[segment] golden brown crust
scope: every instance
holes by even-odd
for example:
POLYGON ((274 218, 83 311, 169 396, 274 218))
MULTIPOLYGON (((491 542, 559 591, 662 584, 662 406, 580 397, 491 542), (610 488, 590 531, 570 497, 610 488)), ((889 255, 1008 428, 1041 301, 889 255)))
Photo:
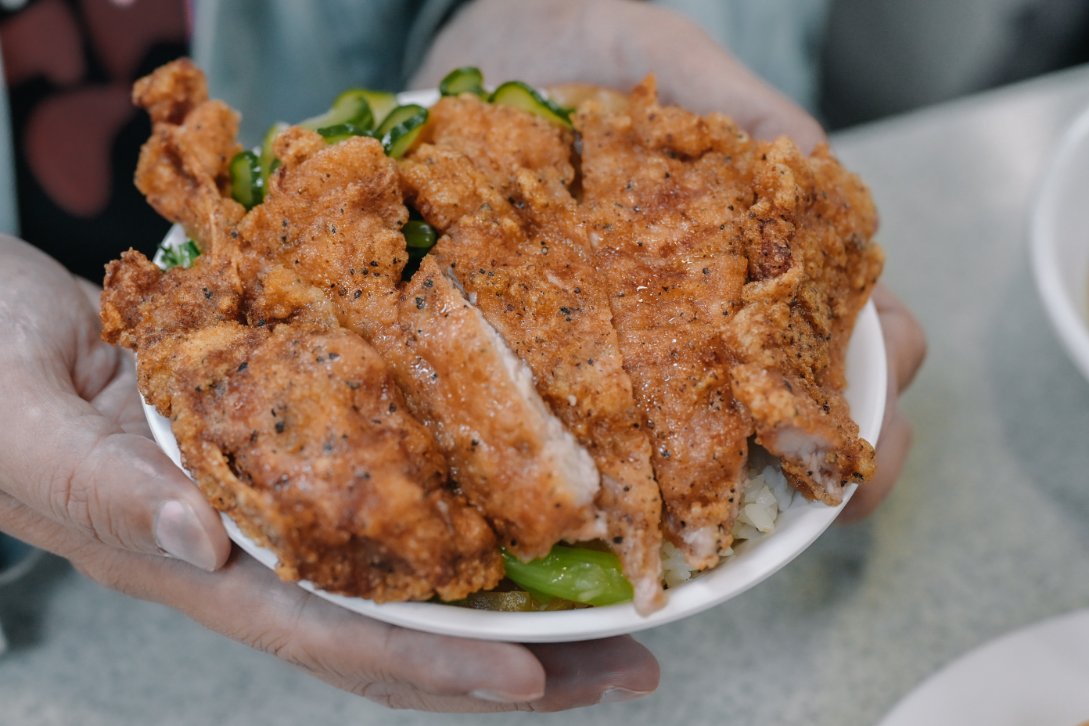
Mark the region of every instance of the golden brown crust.
POLYGON ((494 585, 502 573, 498 543, 525 558, 544 554, 556 541, 603 538, 620 556, 643 613, 661 605, 660 525, 695 568, 711 567, 730 544, 750 436, 780 457, 789 479, 807 496, 836 504, 846 482, 866 480, 873 470, 873 450, 859 438, 843 397, 845 348, 856 316, 881 271, 874 207, 865 188, 822 147, 806 158, 789 141, 755 142, 723 115, 700 116, 658 103, 652 78, 624 97, 582 90, 574 132, 524 112, 466 96, 438 101, 420 145, 398 166, 374 139, 355 137, 330 146, 315 132, 289 127, 273 143, 280 165, 270 177, 264 201, 248 213, 228 195, 228 163, 237 150, 237 113, 208 97, 203 75, 190 62, 178 61, 137 82, 133 99, 151 114, 154 130, 141 155, 136 183, 162 215, 185 226, 204 251, 192 268, 163 272, 131 250, 108 267, 101 312, 104 339, 138 351, 138 382, 147 400, 172 420, 185 463, 210 500, 278 556, 280 576, 379 601, 462 596, 494 585), (415 275, 404 283, 406 198, 444 235, 415 275))
POLYGON ((528 114, 466 98, 446 98, 436 105, 430 144, 421 145, 400 166, 403 187, 417 209, 444 234, 430 256, 453 269, 486 318, 533 371, 537 391, 594 459, 603 481, 595 502, 606 518, 606 543, 619 555, 627 577, 636 585, 636 606, 648 612, 662 604, 660 548, 661 501, 650 464, 650 447, 641 425, 613 326, 605 287, 582 244, 563 232, 578 234, 581 220, 568 188, 573 179, 570 132, 528 114))
POLYGON ((208 100, 203 74, 185 58, 166 65, 136 83, 133 96, 135 103, 149 112, 153 123, 152 135, 142 148, 135 176, 136 186, 163 217, 182 225, 204 252, 229 245, 226 233, 243 215, 245 209, 228 195, 230 160, 242 149, 236 138, 239 121, 238 114, 220 101, 208 100))
POLYGON ((613 316, 638 398, 655 440, 655 472, 665 500, 667 532, 693 565, 705 567, 728 542, 749 435, 781 457, 789 479, 808 496, 838 504, 845 482, 866 480, 873 470, 873 450, 859 435, 842 394, 844 350, 855 319, 882 268, 880 250, 871 242, 877 221, 866 189, 822 148, 806 158, 785 138, 770 144, 753 141, 722 115, 701 116, 658 104, 652 78, 632 92, 628 113, 607 112, 591 102, 575 118, 582 137, 583 204, 590 210, 598 266, 611 271, 613 316), (716 532, 711 549, 706 534, 716 532))
POLYGON ((654 472, 662 492, 665 533, 696 569, 714 565, 731 542, 730 528, 741 502, 739 492, 751 430, 746 412, 736 405, 728 389, 728 360, 720 344, 722 329, 738 308, 748 266, 739 251, 735 232, 753 198, 743 143, 732 127, 718 127, 680 109, 658 109, 652 88, 641 87, 632 94, 629 114, 606 113, 592 103, 579 112, 575 124, 582 136, 582 203, 588 218, 591 245, 598 269, 605 271, 614 323, 645 427, 651 439, 654 472))
POLYGON ((126 329, 121 339, 138 351, 138 372, 142 392, 171 421, 186 467, 216 507, 232 516, 246 534, 278 555, 280 574, 289 579, 307 579, 322 588, 381 601, 430 598, 457 599, 479 589, 494 586, 502 573, 496 539, 484 519, 449 488, 446 466, 427 431, 410 414, 380 355, 357 335, 343 329, 299 324, 251 327, 237 320, 237 294, 222 282, 228 276, 208 258, 194 268, 160 272, 138 253, 130 252, 112 265, 104 298, 104 310, 125 311, 126 329))

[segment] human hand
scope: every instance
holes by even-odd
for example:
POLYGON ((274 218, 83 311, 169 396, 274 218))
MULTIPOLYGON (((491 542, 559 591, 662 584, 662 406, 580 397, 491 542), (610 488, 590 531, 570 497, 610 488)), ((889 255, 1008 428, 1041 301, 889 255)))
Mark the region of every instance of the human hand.
POLYGON ((889 494, 898 479, 912 443, 912 426, 899 408, 899 398, 910 385, 924 360, 927 346, 924 331, 907 307, 880 282, 874 289, 872 296, 881 325, 886 350, 887 366, 887 387, 885 412, 876 450, 876 471, 873 479, 857 490, 842 512, 838 521, 845 523, 858 520, 870 514, 889 494))
POLYGON ((505 0, 475 0, 462 8, 445 26, 432 45, 410 85, 419 88, 434 88, 452 67, 477 65, 488 78, 502 80, 516 78, 541 87, 566 84, 593 84, 627 92, 650 73, 655 73, 662 100, 699 113, 724 112, 759 139, 770 139, 786 134, 807 152, 825 137, 818 122, 792 101, 763 82, 696 25, 675 12, 648 3, 625 0, 536 0, 530 3, 505 0))
POLYGON ((451 711, 558 710, 653 691, 659 670, 651 654, 629 637, 586 643, 528 646, 429 635, 381 623, 350 612, 278 580, 274 573, 239 551, 234 553, 216 512, 148 436, 129 356, 99 339, 96 286, 68 274, 59 264, 23 242, 0 236, 0 320, 9 337, 0 349, 0 392, 8 418, 0 433, 0 530, 69 559, 81 572, 116 590, 171 606, 210 628, 294 664, 336 686, 391 706, 451 711))
MULTIPOLYGON (((411 84, 416 87, 436 87, 445 73, 455 66, 476 65, 491 79, 518 78, 540 86, 591 84, 627 91, 653 71, 663 100, 703 114, 716 111, 728 114, 755 137, 768 139, 786 134, 805 152, 826 139, 822 128, 808 113, 758 78, 694 24, 667 9, 628 0, 540 0, 514 3, 507 0, 475 0, 458 13, 438 36, 411 84)), ((911 444, 911 425, 899 410, 899 396, 910 384, 926 353, 925 335, 908 309, 881 284, 873 292, 887 347, 889 385, 885 415, 877 449, 876 477, 857 491, 839 519, 846 522, 867 516, 887 496, 898 478, 911 444)))

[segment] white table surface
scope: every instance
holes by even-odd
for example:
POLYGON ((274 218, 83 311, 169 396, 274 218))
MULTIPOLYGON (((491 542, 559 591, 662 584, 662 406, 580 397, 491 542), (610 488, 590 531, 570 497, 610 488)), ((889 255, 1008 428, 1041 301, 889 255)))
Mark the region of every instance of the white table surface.
MULTIPOLYGON (((1089 605, 1089 385, 1063 355, 1032 286, 1027 250, 1027 220, 1038 179, 1063 129, 1089 101, 1089 66, 838 134, 833 142, 842 159, 872 186, 882 217, 881 241, 889 254, 885 281, 908 302, 929 331, 929 361, 903 405, 916 425, 915 447, 899 487, 879 513, 860 525, 833 528, 793 564, 750 592, 708 613, 640 635, 662 663, 661 689, 651 698, 548 716, 517 714, 486 718, 494 724, 562 723, 566 726, 664 724, 871 726, 924 677, 971 648, 1013 628, 1089 605)), ((217 636, 164 607, 129 599, 82 579, 62 562, 50 557, 19 583, 0 590, 0 614, 12 648, 0 661, 0 724, 103 724, 477 724, 481 717, 392 712, 326 686, 290 667, 217 636)))

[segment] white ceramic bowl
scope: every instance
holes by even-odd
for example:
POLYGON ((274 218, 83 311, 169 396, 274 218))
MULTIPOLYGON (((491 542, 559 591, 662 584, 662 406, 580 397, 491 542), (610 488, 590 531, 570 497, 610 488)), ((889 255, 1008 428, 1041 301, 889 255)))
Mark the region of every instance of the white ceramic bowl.
MULTIPOLYGON (((667 606, 646 617, 639 615, 630 603, 569 611, 529 613, 489 612, 433 603, 416 602, 379 604, 366 600, 323 592, 304 580, 299 585, 334 603, 376 619, 419 630, 464 637, 521 642, 559 642, 591 639, 639 631, 698 613, 738 595, 767 578, 799 555, 833 522, 842 507, 832 507, 796 496, 790 506, 780 514, 775 531, 735 547, 736 554, 716 567, 669 591, 667 606)), ((864 438, 876 443, 884 411, 886 387, 886 361, 881 329, 872 301, 862 310, 849 346, 847 360, 847 397, 864 438)), ((181 466, 178 447, 167 420, 145 404, 145 412, 156 441, 175 463, 181 466)), ((226 515, 222 518, 232 541, 268 567, 276 565, 275 555, 246 537, 226 515)), ((852 483, 845 497, 845 503, 856 488, 852 483)))
MULTIPOLYGON (((299 585, 332 602, 375 619, 419 630, 462 637, 523 642, 559 642, 593 639, 642 630, 690 616, 736 596, 770 576, 806 549, 835 519, 842 507, 831 507, 796 496, 790 506, 781 513, 774 532, 735 547, 736 554, 717 567, 668 592, 668 605, 647 617, 639 615, 630 603, 569 611, 526 613, 490 612, 439 604, 418 602, 384 604, 322 592, 304 580, 299 585)), ((847 397, 863 438, 875 444, 884 414, 886 387, 886 359, 880 324, 872 301, 861 312, 847 352, 846 371, 848 382, 847 397)), ((146 404, 145 410, 154 438, 179 467, 179 451, 168 421, 146 404)), ((275 556, 246 537, 228 517, 223 520, 232 541, 268 567, 275 566, 275 556)), ((400 94, 399 102, 431 105, 439 96, 434 90, 400 94)), ((167 246, 184 243, 184 233, 176 227, 163 243, 167 246)), ((846 493, 844 504, 855 490, 853 483, 846 493)))
POLYGON ((1089 380, 1089 108, 1069 128, 1059 145, 1040 186, 1031 222, 1032 259, 1037 287, 1051 322, 1063 345, 1085 377, 1089 380))

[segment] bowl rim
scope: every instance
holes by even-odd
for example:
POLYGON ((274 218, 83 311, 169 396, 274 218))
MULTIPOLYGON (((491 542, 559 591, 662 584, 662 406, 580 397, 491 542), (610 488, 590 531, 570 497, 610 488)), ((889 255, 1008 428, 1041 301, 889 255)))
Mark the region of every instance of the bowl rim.
MULTIPOLYGON (((1089 147, 1089 108, 1085 108, 1069 125, 1050 157, 1037 190, 1030 223, 1030 235, 1031 257, 1036 288, 1052 327, 1072 360, 1085 377, 1089 379, 1089 322, 1084 311, 1078 311, 1073 291, 1068 290, 1062 279, 1057 228, 1060 210, 1064 207, 1065 179, 1078 160, 1076 152, 1089 147)), ((1089 268, 1084 272, 1085 284, 1089 289, 1089 268)), ((1083 161, 1089 154, 1082 153, 1083 161)))

